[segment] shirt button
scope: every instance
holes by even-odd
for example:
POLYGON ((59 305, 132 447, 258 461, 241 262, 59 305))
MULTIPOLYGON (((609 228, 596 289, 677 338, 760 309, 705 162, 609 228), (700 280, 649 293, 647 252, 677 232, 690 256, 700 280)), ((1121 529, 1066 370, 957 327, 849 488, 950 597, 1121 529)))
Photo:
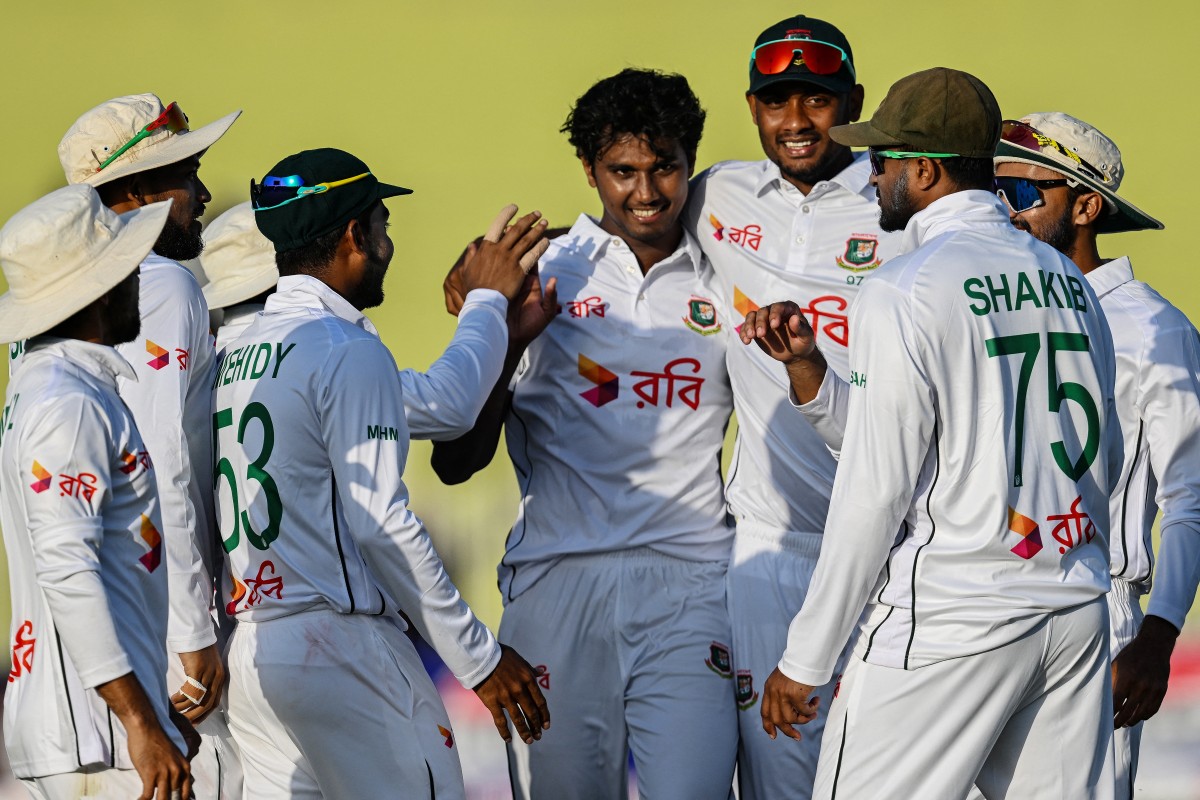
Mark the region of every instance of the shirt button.
POLYGON ((614 237, 611 241, 612 245, 620 247, 624 242, 618 237, 614 237))
POLYGON ((810 213, 810 206, 806 205, 801 207, 804 214, 810 213))
POLYGON ((801 235, 796 238, 796 243, 799 244, 803 244, 805 241, 805 237, 801 235))

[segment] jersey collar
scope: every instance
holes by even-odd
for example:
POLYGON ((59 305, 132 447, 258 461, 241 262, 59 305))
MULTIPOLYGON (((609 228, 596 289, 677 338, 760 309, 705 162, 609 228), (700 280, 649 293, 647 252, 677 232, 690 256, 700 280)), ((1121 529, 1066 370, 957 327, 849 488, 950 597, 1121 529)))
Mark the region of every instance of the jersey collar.
POLYGON ((955 192, 938 199, 912 217, 903 232, 899 252, 908 253, 935 237, 948 232, 973 228, 983 225, 999 225, 1010 229, 1011 223, 1005 205, 996 195, 981 189, 955 192))
POLYGON ((302 274, 280 277, 276 292, 268 296, 264 309, 268 313, 297 308, 305 308, 319 311, 333 315, 378 337, 378 332, 370 320, 344 298, 323 282, 313 276, 302 274))
MULTIPOLYGON (((611 234, 601 228, 598 221, 586 214, 581 214, 570 230, 560 241, 563 246, 585 257, 592 263, 598 263, 607 253, 610 247, 618 247, 623 248, 627 246, 621 238, 611 234)), ((697 241, 685 228, 679 245, 673 253, 654 265, 651 271, 658 270, 662 267, 686 264, 700 277, 704 277, 704 257, 697 241)))
POLYGON ((1133 280, 1134 276, 1131 263, 1128 257, 1120 257, 1104 264, 1088 273, 1086 277, 1098 297, 1102 296, 1133 280))
POLYGON ((27 369, 34 359, 42 357, 60 358, 70 362, 115 390, 117 385, 117 377, 137 382, 136 373, 126 359, 113 347, 80 340, 47 336, 38 336, 29 340, 26 345, 25 362, 22 366, 22 370, 27 369))

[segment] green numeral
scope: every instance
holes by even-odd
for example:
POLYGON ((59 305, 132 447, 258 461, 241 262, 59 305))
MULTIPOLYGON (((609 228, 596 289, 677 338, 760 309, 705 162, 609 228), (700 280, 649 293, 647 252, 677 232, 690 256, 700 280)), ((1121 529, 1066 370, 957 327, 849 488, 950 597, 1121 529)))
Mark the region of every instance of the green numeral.
MULTIPOLYGON (((1051 449, 1058 467, 1073 480, 1078 480, 1094 462, 1099 448, 1099 415, 1096 402, 1085 386, 1075 382, 1059 382, 1055 355, 1060 351, 1087 352, 1090 348, 1089 338, 1082 333, 1049 332, 1047 336, 1049 355, 1047 367, 1048 383, 1048 411, 1056 413, 1060 412, 1063 401, 1072 400, 1082 407, 1087 418, 1087 437, 1080 458, 1072 462, 1062 441, 1051 443, 1051 449)), ((1021 487, 1025 429, 1024 423, 1029 383, 1041 346, 1040 334, 1031 333, 998 337, 985 341, 989 357, 1022 354, 1015 406, 1014 486, 1021 487)))
MULTIPOLYGON (((263 441, 260 453, 246 469, 246 479, 259 482, 266 497, 268 520, 263 530, 258 532, 253 529, 248 511, 240 508, 236 479, 233 467, 227 458, 221 458, 217 463, 214 481, 224 475, 230 487, 233 504, 233 530, 229 537, 222 540, 225 551, 230 552, 239 545, 241 529, 245 531, 248 542, 259 550, 266 550, 278 537, 283 511, 283 507, 276 482, 265 468, 273 450, 274 440, 274 428, 269 412, 262 403, 252 402, 244 410, 240 417, 237 432, 238 444, 244 443, 246 430, 251 420, 258 420, 263 428, 263 441)), ((214 414, 214 450, 220 429, 233 426, 232 409, 221 409, 214 414)))

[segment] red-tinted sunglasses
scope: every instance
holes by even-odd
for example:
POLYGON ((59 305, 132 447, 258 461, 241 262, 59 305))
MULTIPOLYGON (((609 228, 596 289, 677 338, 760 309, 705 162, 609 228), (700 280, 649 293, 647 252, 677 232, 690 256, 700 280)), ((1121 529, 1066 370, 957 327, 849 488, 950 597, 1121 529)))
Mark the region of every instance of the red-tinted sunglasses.
POLYGON ((1062 156, 1074 162, 1078 171, 1089 177, 1102 183, 1112 183, 1111 178, 1080 157, 1077 153, 1025 123, 1013 120, 1004 120, 1002 127, 1002 140, 1026 149, 1050 156, 1062 156))
POLYGON ((177 133, 188 130, 188 118, 175 102, 171 102, 160 116, 146 125, 130 140, 123 145, 97 167, 97 172, 101 171, 121 155, 143 139, 162 129, 172 133, 177 133))
POLYGON ((844 61, 853 78, 854 70, 845 52, 838 46, 820 41, 804 39, 784 39, 761 44, 752 51, 752 59, 757 70, 764 75, 774 75, 783 73, 792 66, 804 66, 811 74, 824 75, 831 75, 839 72, 844 61))

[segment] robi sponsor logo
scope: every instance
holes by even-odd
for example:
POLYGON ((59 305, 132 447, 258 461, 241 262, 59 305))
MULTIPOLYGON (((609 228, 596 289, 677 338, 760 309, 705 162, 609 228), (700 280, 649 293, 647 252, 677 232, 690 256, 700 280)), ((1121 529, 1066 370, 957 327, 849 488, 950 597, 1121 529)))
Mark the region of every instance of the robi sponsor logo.
POLYGON ((617 399, 619 392, 619 379, 615 374, 580 353, 578 357, 578 368, 579 374, 597 386, 580 393, 581 396, 594 406, 598 408, 617 399))
MULTIPOLYGON (((1052 524, 1051 535, 1059 545, 1058 549, 1059 555, 1065 555, 1076 547, 1092 542, 1096 534, 1094 525, 1089 515, 1081 509, 1082 497, 1078 496, 1072 503, 1067 513, 1048 515, 1045 520, 1048 525, 1052 524)), ((1011 548, 1012 552, 1027 561, 1037 555, 1044 548, 1038 522, 1009 507, 1009 529, 1022 537, 1022 541, 1011 548)))

